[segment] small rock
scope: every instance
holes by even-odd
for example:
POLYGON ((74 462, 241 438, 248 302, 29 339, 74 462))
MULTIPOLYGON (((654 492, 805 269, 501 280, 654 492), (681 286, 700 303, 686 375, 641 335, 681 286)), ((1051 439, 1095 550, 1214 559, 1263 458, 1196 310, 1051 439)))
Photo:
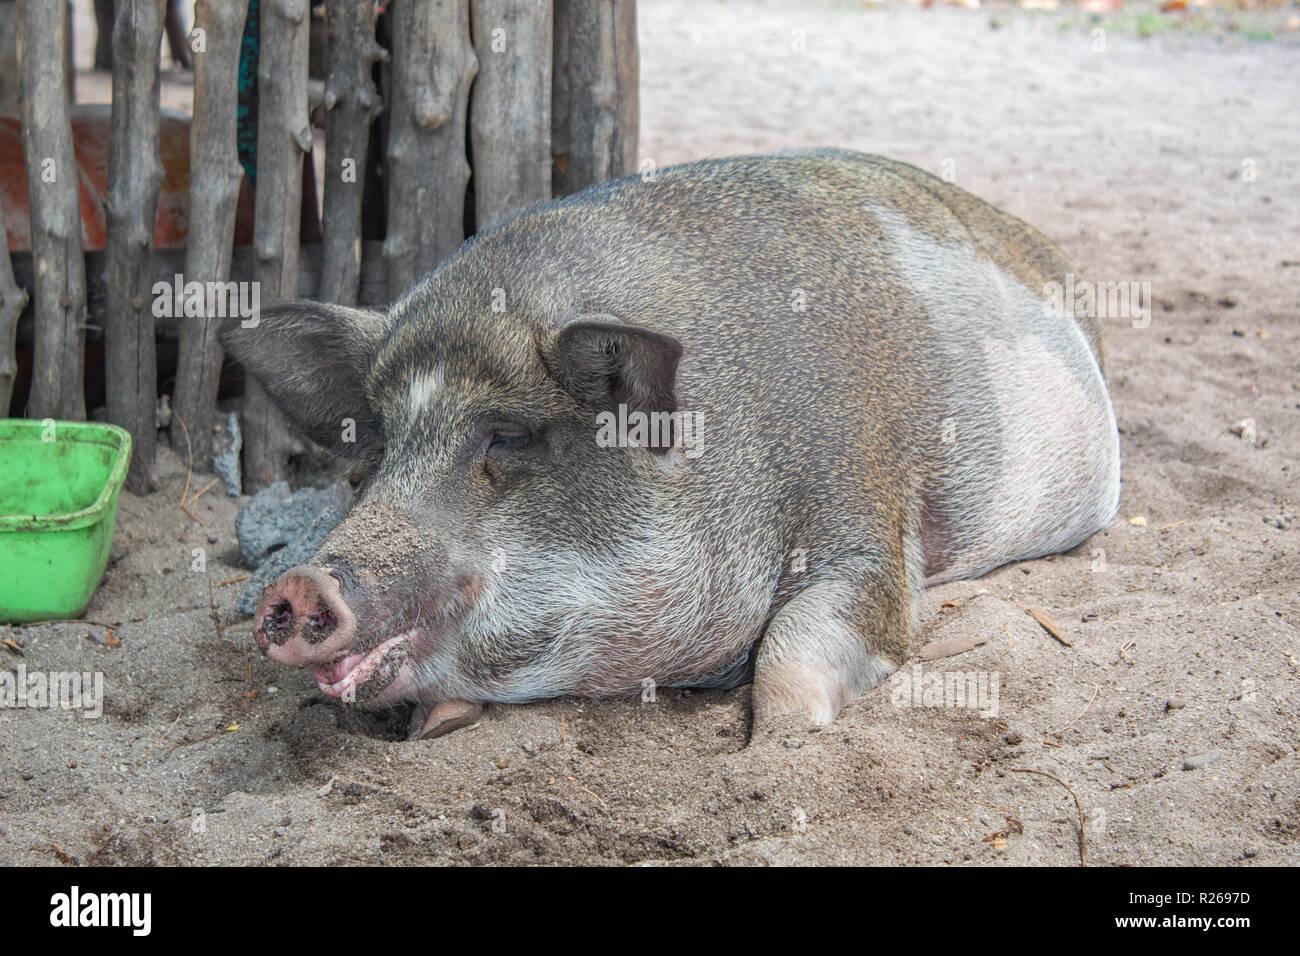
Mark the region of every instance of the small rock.
POLYGON ((275 483, 256 494, 237 514, 235 524, 241 558, 248 567, 256 568, 263 564, 273 552, 297 542, 310 532, 320 516, 331 508, 345 514, 351 505, 351 486, 346 482, 339 482, 327 489, 303 488, 290 494, 288 482, 275 483))
POLYGON ((802 745, 802 740, 797 738, 785 738, 782 742, 783 746, 789 749, 799 749, 802 745))
POLYGON ((326 797, 332 792, 334 785, 337 780, 337 776, 332 776, 327 783, 316 791, 317 795, 321 797, 326 797))
POLYGON ((242 492, 242 484, 240 464, 240 455, 242 448, 242 436, 237 414, 232 412, 227 416, 226 429, 229 439, 214 455, 212 467, 213 473, 221 479, 230 497, 239 497, 242 492))
POLYGON ((1202 769, 1216 762, 1220 759, 1220 755, 1211 752, 1186 758, 1183 764, 1183 771, 1190 771, 1202 769))
POLYGON ((1180 698, 1175 697, 1167 700, 1165 707, 1166 711, 1183 709, 1186 705, 1186 701, 1180 698))
POLYGON ((502 770, 506 769, 508 766, 508 761, 503 757, 498 757, 493 762, 494 766, 502 770))

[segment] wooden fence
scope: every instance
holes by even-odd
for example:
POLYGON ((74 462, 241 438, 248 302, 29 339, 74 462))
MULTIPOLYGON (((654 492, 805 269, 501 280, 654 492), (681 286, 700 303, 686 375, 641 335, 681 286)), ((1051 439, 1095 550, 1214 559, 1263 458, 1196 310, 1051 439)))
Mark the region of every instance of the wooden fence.
MULTIPOLYGON (((164 170, 160 158, 160 54, 168 0, 117 0, 112 29, 112 102, 104 253, 83 252, 78 166, 74 153, 68 72, 60 68, 69 47, 70 13, 66 0, 18 0, 16 15, 23 148, 32 252, 0 261, 0 411, 11 406, 17 341, 31 338, 31 389, 18 413, 37 418, 83 419, 86 335, 102 332, 107 418, 131 431, 135 449, 127 487, 144 494, 152 484, 157 429, 159 333, 176 347, 171 440, 204 468, 210 460, 222 358, 212 300, 201 316, 156 319, 154 285, 180 274, 186 283, 258 282, 260 304, 306 294, 345 304, 389 302, 456 249, 466 236, 467 190, 472 180, 473 231, 527 204, 633 171, 637 150, 637 54, 634 0, 328 0, 314 13, 308 0, 197 0, 188 44, 193 70, 193 116, 189 134, 188 233, 184 250, 154 249, 154 222, 164 170), (327 23, 324 90, 316 118, 324 127, 323 210, 320 245, 300 244, 304 157, 314 144, 309 99, 310 32, 314 14, 327 23), (245 170, 239 156, 240 68, 248 63, 248 32, 257 37, 255 182, 252 248, 234 246, 236 211, 245 170), (386 228, 381 241, 364 241, 366 182, 382 184, 386 228), (29 315, 30 336, 19 335, 19 322, 29 315)), ((267 395, 249 379, 242 402, 245 488, 255 490, 285 476, 295 439, 267 395)))

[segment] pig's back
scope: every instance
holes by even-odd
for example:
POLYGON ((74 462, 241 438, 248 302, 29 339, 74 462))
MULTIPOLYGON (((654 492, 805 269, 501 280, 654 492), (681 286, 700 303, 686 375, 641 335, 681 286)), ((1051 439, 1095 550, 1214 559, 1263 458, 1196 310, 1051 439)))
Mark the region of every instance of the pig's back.
POLYGON ((1071 546, 1110 520, 1118 490, 1118 449, 1101 367, 1101 335, 1096 320, 1051 314, 1045 307, 1047 282, 1063 282, 1070 264, 1039 232, 965 192, 906 164, 845 151, 822 150, 695 163, 616 181, 523 213, 536 271, 549 271, 562 298, 677 337, 685 347, 678 375, 682 406, 705 416, 708 450, 692 468, 698 495, 711 498, 709 511, 724 528, 760 513, 780 525, 779 540, 827 548, 879 534, 879 514, 921 509, 927 575, 934 580, 980 573, 1006 561, 1071 546))

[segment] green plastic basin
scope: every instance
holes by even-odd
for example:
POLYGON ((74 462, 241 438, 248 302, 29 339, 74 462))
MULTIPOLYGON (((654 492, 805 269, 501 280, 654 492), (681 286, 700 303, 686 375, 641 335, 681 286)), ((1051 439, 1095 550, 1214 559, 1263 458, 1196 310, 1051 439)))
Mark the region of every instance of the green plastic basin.
POLYGON ((84 612, 103 576, 114 532, 119 494, 127 472, 131 449, 130 435, 123 429, 105 424, 50 420, 0 419, 0 623, 78 617, 84 612))

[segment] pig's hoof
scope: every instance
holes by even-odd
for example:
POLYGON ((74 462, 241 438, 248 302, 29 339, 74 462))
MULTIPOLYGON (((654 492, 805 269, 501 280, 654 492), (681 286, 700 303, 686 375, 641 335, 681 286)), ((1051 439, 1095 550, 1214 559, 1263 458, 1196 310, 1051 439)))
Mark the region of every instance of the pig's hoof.
POLYGON ((472 724, 482 715, 482 704, 460 700, 444 700, 431 705, 421 703, 417 705, 412 715, 408 740, 418 740, 435 738, 472 724))

